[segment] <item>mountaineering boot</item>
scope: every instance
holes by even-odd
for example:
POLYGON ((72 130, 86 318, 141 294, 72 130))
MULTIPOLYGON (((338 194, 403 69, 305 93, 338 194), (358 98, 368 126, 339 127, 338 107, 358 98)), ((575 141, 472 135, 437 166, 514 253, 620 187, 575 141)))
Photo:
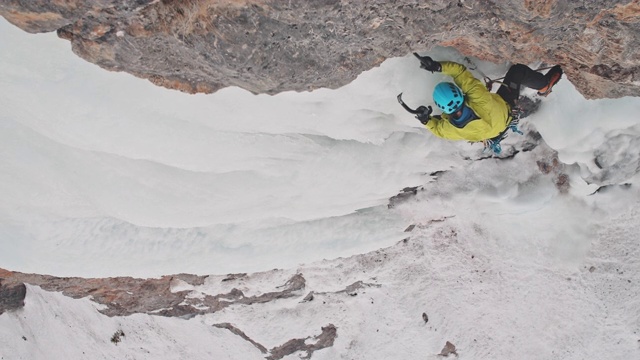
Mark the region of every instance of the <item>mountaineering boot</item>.
POLYGON ((538 95, 542 96, 546 96, 551 92, 554 85, 561 79, 563 72, 559 64, 555 66, 553 66, 545 76, 548 81, 546 86, 538 90, 538 95))

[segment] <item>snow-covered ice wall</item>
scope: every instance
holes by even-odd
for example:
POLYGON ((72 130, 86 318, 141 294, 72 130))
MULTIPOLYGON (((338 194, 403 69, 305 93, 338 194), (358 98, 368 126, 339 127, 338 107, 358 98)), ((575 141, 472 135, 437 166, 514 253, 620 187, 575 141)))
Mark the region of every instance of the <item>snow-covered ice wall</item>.
MULTIPOLYGON (((208 95, 189 95, 160 88, 123 73, 109 73, 72 55, 68 45, 51 34, 29 35, 0 20, 0 183, 0 226, 0 266, 17 271, 85 276, 151 276, 176 272, 215 273, 255 271, 365 252, 395 243, 416 214, 446 215, 448 207, 462 214, 490 216, 496 208, 517 223, 523 218, 539 227, 530 216, 517 216, 533 206, 545 210, 544 196, 530 195, 538 201, 495 204, 508 190, 517 194, 533 170, 515 167, 511 173, 498 166, 475 165, 465 176, 452 175, 450 203, 439 198, 408 215, 404 210, 387 210, 387 200, 405 187, 426 184, 432 172, 467 166, 467 157, 478 153, 481 146, 437 140, 395 102, 397 93, 404 92, 404 100, 412 106, 430 103, 430 89, 445 77, 420 70, 414 57, 391 59, 341 89, 257 96, 233 87, 208 95), (487 184, 497 192, 475 198, 487 184)), ((602 183, 632 182, 637 169, 639 119, 632 116, 640 107, 638 99, 585 101, 566 80, 561 82, 536 115, 528 119, 567 164, 575 163, 581 176, 602 183), (596 167, 594 151, 599 154, 605 170, 596 167)), ((574 177, 572 188, 576 195, 585 196, 599 187, 574 177)), ((490 76, 502 76, 508 65, 477 63, 490 76)), ((433 51, 434 58, 462 61, 462 56, 447 48, 433 51)), ((562 204, 570 214, 576 208, 562 204)))

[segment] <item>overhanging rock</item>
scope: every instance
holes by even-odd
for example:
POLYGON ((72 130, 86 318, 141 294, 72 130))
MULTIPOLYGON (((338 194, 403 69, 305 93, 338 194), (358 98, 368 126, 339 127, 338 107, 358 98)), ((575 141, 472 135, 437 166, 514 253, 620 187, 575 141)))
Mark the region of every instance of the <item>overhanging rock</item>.
POLYGON ((637 1, 598 0, 573 2, 556 0, 506 2, 471 0, 421 2, 412 0, 385 2, 327 0, 317 1, 261 0, 224 1, 218 0, 183 1, 171 0, 71 0, 60 2, 37 0, 14 0, 0 3, 0 14, 13 24, 29 32, 47 32, 57 30, 59 36, 70 41, 74 52, 86 60, 112 71, 124 71, 149 80, 158 85, 191 93, 210 93, 227 86, 238 86, 253 92, 273 94, 287 90, 304 91, 323 87, 337 88, 351 82, 361 73, 378 65, 387 58, 409 55, 413 50, 425 53, 434 46, 453 46, 464 54, 495 62, 533 63, 539 61, 562 64, 568 77, 586 98, 636 96, 640 95, 640 7, 637 1))

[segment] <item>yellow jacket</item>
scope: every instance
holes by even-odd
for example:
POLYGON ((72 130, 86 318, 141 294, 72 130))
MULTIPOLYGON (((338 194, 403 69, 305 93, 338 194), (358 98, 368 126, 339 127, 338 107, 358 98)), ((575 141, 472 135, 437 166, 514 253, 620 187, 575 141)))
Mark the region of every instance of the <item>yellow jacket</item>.
POLYGON ((448 115, 443 113, 441 117, 431 116, 426 126, 433 134, 439 137, 452 140, 466 140, 474 142, 493 138, 505 130, 511 120, 509 105, 497 94, 490 92, 482 82, 474 77, 472 73, 467 70, 465 66, 454 62, 443 61, 441 64, 443 73, 451 76, 457 86, 461 89, 465 96, 465 104, 474 111, 478 118, 459 128, 450 123, 448 115))

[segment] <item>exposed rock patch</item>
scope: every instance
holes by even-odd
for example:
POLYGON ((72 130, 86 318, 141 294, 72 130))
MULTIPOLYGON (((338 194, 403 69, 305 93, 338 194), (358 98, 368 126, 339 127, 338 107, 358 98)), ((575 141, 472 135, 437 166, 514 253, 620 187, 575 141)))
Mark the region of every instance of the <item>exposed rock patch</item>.
POLYGON ((422 190, 422 187, 417 186, 413 187, 407 187, 403 188, 401 192, 394 196, 389 199, 387 206, 390 209, 415 197, 419 190, 422 190))
POLYGON ((266 348, 262 345, 249 338, 245 333, 236 327, 229 323, 222 323, 218 324, 213 324, 214 327, 226 329, 239 336, 252 344, 257 348, 264 354, 268 352, 266 348))
POLYGON ((445 345, 441 351, 438 355, 440 356, 447 357, 450 355, 453 355, 458 356, 455 345, 448 341, 447 341, 445 345))
MULTIPOLYGON (((73 298, 89 297, 93 301, 107 307, 99 312, 109 316, 126 316, 139 313, 163 316, 188 318, 198 315, 216 312, 232 305, 254 305, 294 297, 302 297, 307 282, 302 274, 294 274, 282 285, 271 291, 248 296, 241 290, 235 287, 227 292, 212 294, 195 290, 172 290, 172 284, 179 280, 192 287, 203 285, 208 276, 201 276, 186 274, 180 274, 147 279, 140 279, 128 277, 98 278, 58 277, 46 275, 28 274, 0 269, 0 309, 9 310, 22 307, 26 292, 25 284, 36 285, 47 291, 54 291, 73 298)), ((381 285, 356 281, 343 289, 333 292, 310 292, 302 301, 311 301, 315 295, 344 294, 355 296, 364 289, 381 285)), ((221 277, 220 282, 228 282, 233 275, 221 277)), ((235 274, 250 279, 246 274, 235 274)))
POLYGON ((24 301, 26 294, 26 288, 25 284, 21 283, 16 283, 8 282, 1 278, 0 279, 0 315, 7 311, 19 309, 24 306, 24 301))
POLYGON ((268 292, 253 296, 245 296, 243 292, 235 288, 227 293, 212 295, 206 295, 201 298, 188 297, 190 290, 171 292, 171 281, 180 280, 192 286, 202 285, 207 276, 181 274, 148 279, 138 279, 129 277, 101 278, 90 279, 71 277, 63 278, 45 275, 27 274, 16 272, 11 272, 0 269, 0 278, 4 278, 14 285, 5 289, 4 284, 0 296, 0 307, 6 302, 6 310, 22 306, 20 302, 24 299, 24 292, 19 293, 20 287, 25 288, 24 283, 40 286, 43 290, 61 292, 67 296, 74 298, 82 298, 90 296, 93 301, 106 306, 101 312, 108 316, 125 316, 137 313, 143 313, 171 317, 191 317, 196 315, 215 312, 233 304, 241 304, 248 305, 267 302, 299 295, 298 291, 304 289, 305 279, 299 274, 293 275, 278 291, 268 292))
POLYGON ((108 70, 124 71, 149 80, 157 85, 192 93, 209 93, 228 86, 238 86, 256 93, 276 93, 289 90, 302 91, 323 87, 336 88, 351 82, 361 73, 378 65, 387 58, 407 55, 413 51, 425 52, 437 45, 457 47, 464 54, 495 62, 533 63, 539 61, 562 64, 568 77, 587 98, 638 96, 640 91, 640 7, 637 0, 598 0, 574 2, 556 0, 512 2, 490 2, 477 0, 416 2, 412 0, 377 2, 325 0, 321 1, 249 0, 238 1, 112 0, 93 1, 81 0, 56 1, 30 0, 13 0, 0 3, 0 14, 16 26, 33 33, 57 31, 59 36, 70 41, 77 55, 108 70))
POLYGON ((282 345, 274 347, 270 350, 250 338, 242 331, 230 323, 222 323, 220 324, 214 324, 215 327, 226 329, 239 336, 252 344, 264 354, 269 354, 265 359, 272 360, 279 360, 286 356, 299 352, 304 352, 307 354, 301 358, 306 359, 310 359, 314 351, 333 346, 334 341, 337 337, 337 330, 333 323, 321 328, 323 332, 317 336, 289 340, 282 345), (310 339, 316 342, 309 343, 310 339))
POLYGON ((281 345, 270 350, 271 355, 266 358, 269 360, 278 360, 283 358, 288 355, 298 352, 304 352, 307 354, 301 358, 304 359, 310 359, 314 351, 333 346, 334 341, 337 336, 337 328, 332 323, 322 328, 322 333, 319 335, 312 338, 316 342, 308 343, 310 337, 298 339, 292 339, 281 345))

